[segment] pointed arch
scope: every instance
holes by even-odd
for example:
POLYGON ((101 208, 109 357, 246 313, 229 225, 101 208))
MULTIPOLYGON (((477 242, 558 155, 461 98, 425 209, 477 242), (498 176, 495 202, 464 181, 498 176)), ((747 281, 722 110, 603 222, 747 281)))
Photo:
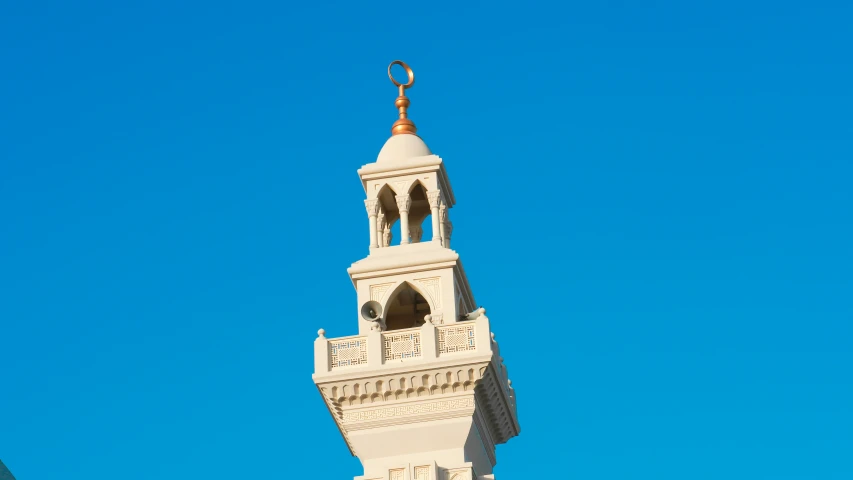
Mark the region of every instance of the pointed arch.
POLYGON ((434 301, 428 293, 415 284, 407 281, 401 281, 391 289, 391 293, 387 294, 383 302, 383 314, 387 330, 394 330, 417 327, 424 324, 424 317, 432 312, 435 307, 434 301))
POLYGON ((431 212, 427 195, 428 190, 424 184, 419 180, 414 180, 407 191, 411 199, 411 206, 409 212, 409 223, 412 243, 418 243, 425 238, 429 240, 432 236, 432 224, 431 220, 427 222, 426 219, 430 218, 431 212))
POLYGON ((378 190, 376 197, 379 201, 382 207, 385 212, 396 211, 397 209, 395 197, 396 193, 391 185, 386 183, 378 190))
POLYGON ((388 302, 403 289, 407 287, 415 291, 425 298, 430 308, 431 309, 435 309, 435 302, 427 291, 413 282, 406 280, 402 280, 395 284, 392 288, 388 289, 388 293, 384 294, 380 302, 385 310, 388 305, 388 302))
POLYGON ((392 187, 386 183, 379 190, 376 195, 376 199, 380 202, 380 214, 377 220, 377 239, 380 247, 391 246, 393 239, 392 228, 399 218, 399 212, 397 208, 394 191, 392 187))
POLYGON ((411 195, 414 190, 418 187, 422 188, 424 192, 428 192, 430 190, 420 181, 422 180, 418 179, 410 183, 407 190, 407 193, 411 195))

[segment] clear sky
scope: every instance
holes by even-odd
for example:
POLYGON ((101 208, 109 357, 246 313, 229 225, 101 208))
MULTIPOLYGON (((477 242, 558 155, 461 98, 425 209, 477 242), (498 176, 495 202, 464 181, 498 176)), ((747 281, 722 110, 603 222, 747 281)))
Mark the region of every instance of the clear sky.
POLYGON ((478 302, 487 308, 518 394, 521 436, 498 448, 498 479, 853 479, 853 122, 851 2, 427 2, 4 2, 0 7, 0 457, 19 479, 147 480, 316 478, 345 479, 360 474, 311 380, 313 339, 321 326, 332 336, 355 334, 357 304, 345 268, 368 253, 367 219, 356 168, 374 161, 395 118, 395 91, 384 72, 391 59, 405 59, 417 72, 410 113, 426 143, 445 160, 458 202, 452 211, 454 248, 461 254, 478 302))

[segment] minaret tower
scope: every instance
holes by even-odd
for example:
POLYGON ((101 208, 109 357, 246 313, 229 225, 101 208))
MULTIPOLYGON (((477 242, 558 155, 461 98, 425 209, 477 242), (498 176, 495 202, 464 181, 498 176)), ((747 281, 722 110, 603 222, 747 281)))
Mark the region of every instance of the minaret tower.
POLYGON ((389 76, 400 92, 395 104, 400 114, 376 160, 357 170, 365 191, 370 243, 368 256, 347 269, 358 295, 354 318, 358 326, 358 335, 328 339, 321 328, 315 343, 315 371, 313 378, 352 454, 360 458, 365 473, 354 480, 494 480, 495 446, 519 434, 515 394, 484 308, 478 308, 458 254, 450 248, 452 225, 448 217, 455 200, 443 161, 429 150, 406 113, 410 103, 405 91, 414 84, 414 74, 407 64, 397 60, 388 67, 389 76), (409 77, 406 84, 397 83, 390 71, 394 64, 404 67, 409 77), (430 217, 431 238, 423 238, 423 224, 430 217), (401 239, 392 239, 391 226, 399 222, 401 239))

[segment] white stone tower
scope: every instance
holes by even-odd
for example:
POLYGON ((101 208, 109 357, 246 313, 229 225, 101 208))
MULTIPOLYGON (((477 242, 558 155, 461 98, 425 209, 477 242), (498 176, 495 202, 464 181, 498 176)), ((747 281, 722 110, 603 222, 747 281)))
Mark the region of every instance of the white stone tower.
POLYGON ((376 161, 357 170, 365 190, 370 242, 369 255, 347 269, 358 295, 354 317, 358 324, 358 335, 327 339, 322 328, 315 343, 315 367, 314 380, 352 454, 361 460, 365 473, 354 480, 494 480, 495 446, 519 434, 515 394, 484 308, 478 308, 458 254, 449 248, 452 227, 448 214, 455 201, 442 158, 432 154, 407 116, 409 101, 404 92, 415 83, 411 68, 398 60, 389 66, 389 76, 400 92, 395 104, 400 115, 376 161), (403 65, 409 76, 407 84, 399 84, 391 75, 391 65, 403 65), (399 220, 402 233, 397 245, 391 237, 391 226, 399 220), (422 224, 431 216, 432 238, 422 238, 422 224))

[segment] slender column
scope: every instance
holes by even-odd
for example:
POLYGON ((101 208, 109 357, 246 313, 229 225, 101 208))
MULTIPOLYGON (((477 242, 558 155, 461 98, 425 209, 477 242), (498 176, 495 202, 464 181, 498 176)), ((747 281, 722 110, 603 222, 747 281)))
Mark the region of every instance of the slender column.
POLYGON ((448 220, 445 225, 445 230, 444 228, 445 234, 444 245, 448 248, 450 248, 451 242, 451 236, 453 228, 452 222, 448 220))
POLYGON ((427 192, 427 196, 431 211, 431 217, 433 237, 432 242, 441 242, 442 238, 439 225, 440 221, 440 215, 439 210, 441 202, 441 196, 440 191, 436 190, 436 191, 427 192))
POLYGON ((392 241, 392 235, 390 223, 386 222, 384 227, 383 234, 383 245, 386 247, 390 246, 392 241))
POLYGON ((401 245, 410 243, 410 237, 408 217, 408 212, 411 205, 411 197, 407 194, 405 195, 396 195, 396 202, 399 210, 400 216, 401 239, 400 243, 401 245))
POLYGON ((446 205, 442 202, 439 209, 439 230, 441 242, 444 247, 449 248, 447 237, 446 229, 448 222, 448 214, 446 205))
POLYGON ((365 204, 369 218, 370 242, 370 249, 374 249, 378 247, 377 224, 377 217, 379 210, 379 201, 376 199, 365 199, 365 204))
POLYGON ((411 238, 411 243, 419 243, 421 240, 423 232, 421 225, 415 225, 409 227, 411 238))
POLYGON ((378 240, 378 245, 380 248, 389 246, 384 242, 385 217, 386 218, 384 211, 380 205, 380 210, 377 218, 376 233, 378 240))

